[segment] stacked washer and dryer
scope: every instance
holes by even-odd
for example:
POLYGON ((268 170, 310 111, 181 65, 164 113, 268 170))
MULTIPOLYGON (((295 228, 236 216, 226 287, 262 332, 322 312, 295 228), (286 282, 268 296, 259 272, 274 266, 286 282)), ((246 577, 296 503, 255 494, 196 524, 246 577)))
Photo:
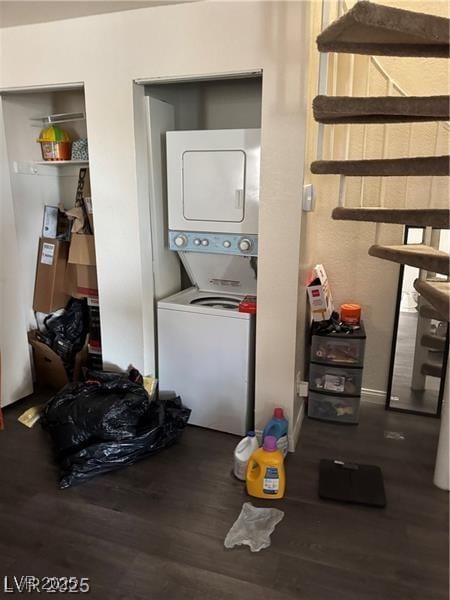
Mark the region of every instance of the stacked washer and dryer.
POLYGON ((167 132, 166 139, 169 248, 177 252, 192 283, 191 287, 158 302, 158 356, 160 389, 176 391, 192 411, 189 423, 242 436, 254 422, 254 371, 255 315, 239 311, 239 305, 246 295, 256 295, 257 275, 260 150, 260 129, 229 129, 220 130, 167 132))

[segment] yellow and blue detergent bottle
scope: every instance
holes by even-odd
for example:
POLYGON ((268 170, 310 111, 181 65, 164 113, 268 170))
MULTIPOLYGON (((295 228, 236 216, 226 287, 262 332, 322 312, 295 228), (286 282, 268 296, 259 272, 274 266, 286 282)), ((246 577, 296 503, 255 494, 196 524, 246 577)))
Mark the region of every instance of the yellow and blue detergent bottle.
POLYGON ((283 454, 277 449, 277 439, 273 436, 266 436, 262 447, 258 449, 253 453, 248 462, 246 478, 247 493, 252 496, 260 498, 277 499, 284 497, 286 481, 283 454))

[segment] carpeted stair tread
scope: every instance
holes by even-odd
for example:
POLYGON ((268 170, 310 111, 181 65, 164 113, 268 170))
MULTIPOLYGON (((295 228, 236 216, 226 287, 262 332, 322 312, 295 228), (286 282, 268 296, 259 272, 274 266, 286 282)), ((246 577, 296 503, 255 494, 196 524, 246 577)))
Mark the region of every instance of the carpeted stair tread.
POLYGON ((440 378, 442 375, 442 366, 434 363, 427 363, 429 362, 425 363, 421 366, 421 374, 428 376, 430 376, 440 378))
POLYGON ((450 228, 450 211, 447 209, 414 209, 392 208, 364 207, 366 208, 336 207, 332 213, 332 218, 336 220, 361 221, 366 222, 401 224, 411 226, 424 227, 429 226, 440 229, 446 229, 450 228))
POLYGON ((369 255, 401 264, 408 265, 431 272, 449 275, 449 255, 444 252, 423 244, 409 244, 407 245, 394 245, 390 246, 374 245, 369 248, 369 255))
POLYGON ((449 58, 449 19, 443 17, 375 4, 364 0, 359 2, 350 10, 326 28, 317 38, 318 50, 322 52, 338 52, 386 56, 436 57, 449 58))
POLYGON ((444 351, 445 347, 446 339, 445 337, 439 336, 432 334, 423 334, 421 340, 421 345, 424 347, 440 351, 444 351))
MULTIPOLYGON (((416 279, 414 282, 414 287, 419 294, 435 309, 437 315, 429 318, 436 318, 449 322, 450 298, 450 282, 440 280, 426 280, 416 279)), ((422 307, 421 309, 420 315, 425 316, 427 315, 422 314, 422 307)))
POLYGON ((420 316, 424 318, 437 320, 440 321, 442 320, 442 317, 438 311, 430 304, 421 304, 419 311, 420 316))
POLYGON ((392 96, 374 97, 325 96, 320 94, 313 100, 313 111, 315 120, 320 123, 329 124, 364 123, 390 123, 436 121, 450 121, 450 96, 428 96, 398 97, 392 96))
POLYGON ((437 156, 435 157, 421 157, 386 159, 344 160, 324 160, 314 161, 311 165, 311 173, 322 175, 329 174, 336 174, 348 176, 363 176, 367 177, 374 176, 450 176, 450 156, 437 156))

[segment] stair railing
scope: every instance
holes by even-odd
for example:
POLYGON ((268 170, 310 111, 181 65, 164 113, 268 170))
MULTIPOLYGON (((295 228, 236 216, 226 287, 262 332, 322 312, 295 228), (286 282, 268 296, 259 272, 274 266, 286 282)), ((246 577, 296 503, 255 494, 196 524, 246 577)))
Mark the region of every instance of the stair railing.
MULTIPOLYGON (((412 389, 423 389, 425 377, 421 372, 421 366, 424 361, 424 348, 420 345, 423 334, 429 332, 430 319, 420 318, 418 324, 416 335, 412 384, 412 389)), ((408 96, 407 92, 390 75, 376 57, 369 55, 367 65, 367 73, 365 87, 365 97, 370 96, 371 68, 372 66, 385 81, 385 92, 387 96, 397 94, 401 96, 408 96)), ((320 53, 318 94, 327 96, 329 84, 329 53, 320 53)), ((422 243, 439 249, 440 232, 427 226, 423 231, 422 243)), ((331 95, 336 97, 340 54, 333 53, 331 81, 331 95)), ((325 126, 320 122, 318 126, 317 149, 317 160, 322 160, 324 153, 325 126)), ((346 92, 349 97, 353 95, 355 72, 354 74, 355 55, 351 53, 350 58, 348 83, 346 92)), ((450 123, 439 121, 435 123, 434 140, 434 156, 438 151, 439 138, 442 128, 450 132, 450 123)), ((322 30, 329 26, 331 0, 322 0, 322 30)), ((339 181, 338 205, 344 208, 346 200, 346 177, 341 175, 339 181)), ((389 147, 389 139, 390 129, 386 122, 383 126, 382 139, 382 158, 386 158, 389 147)), ((344 159, 348 161, 350 149, 351 124, 346 124, 344 151, 344 159)), ((331 125, 328 151, 331 159, 334 158, 334 153, 336 125, 331 125)), ((385 177, 380 177, 379 207, 384 207, 385 203, 386 185, 385 177)), ((411 150, 415 122, 410 122, 407 137, 407 156, 411 156, 411 150)), ((368 140, 368 126, 364 123, 362 135, 362 159, 365 159, 368 140)), ((360 177, 359 206, 363 209, 366 184, 366 177, 360 177)), ((337 0, 337 16, 339 17, 350 8, 346 0, 337 0)), ((427 202, 427 209, 433 206, 434 176, 430 176, 429 192, 427 202)), ((409 186, 409 177, 405 177, 403 206, 407 205, 409 186)), ((382 223, 376 223, 375 236, 375 243, 380 244, 382 223)), ((419 270, 419 279, 427 279, 427 271, 419 270)), ((423 300, 419 296, 418 309, 423 300)))
MULTIPOLYGON (((401 96, 408 96, 407 92, 391 76, 376 57, 369 55, 365 91, 367 97, 370 93, 371 69, 372 65, 385 81, 385 95, 392 95, 396 93, 401 96)), ((328 92, 329 66, 329 54, 321 52, 319 62, 319 74, 318 93, 326 96, 328 92)), ((316 160, 322 160, 324 153, 325 125, 319 122, 318 129, 316 160)), ((332 0, 322 0, 321 26, 322 30, 327 27, 331 20, 330 16, 332 0)), ((331 95, 336 96, 339 64, 339 54, 334 54, 332 63, 333 69, 331 80, 331 95)), ((354 71, 355 55, 351 53, 347 91, 347 95, 352 97, 354 85, 354 71)), ((450 123, 436 121, 434 137, 434 155, 437 153, 440 132, 442 127, 450 132, 450 123)), ((346 200, 346 177, 341 174, 339 184, 338 205, 344 208, 346 200)), ((384 123, 382 138, 382 158, 386 158, 389 147, 389 126, 384 123)), ((348 161, 350 148, 351 125, 347 123, 346 128, 344 148, 344 159, 348 161)), ((436 246, 431 226, 424 229, 423 244, 436 246)), ((336 125, 331 125, 329 144, 329 155, 333 159, 334 153, 336 125)), ((337 16, 339 17, 350 8, 348 0, 337 0, 337 16)), ((380 177, 380 207, 385 207, 386 178, 380 177)), ((359 206, 364 208, 364 197, 366 185, 365 177, 360 177, 359 206)), ((368 127, 366 123, 363 127, 362 159, 366 159, 366 152, 368 137, 368 127)), ((407 155, 410 156, 415 123, 410 123, 408 131, 407 155)), ((427 205, 428 209, 433 205, 434 176, 430 176, 430 184, 427 205)), ((409 177, 405 177, 405 186, 403 200, 403 206, 407 205, 409 186, 409 177)), ((375 244, 380 243, 382 223, 376 223, 375 234, 375 244)), ((426 278, 426 272, 420 271, 420 278, 426 278)))

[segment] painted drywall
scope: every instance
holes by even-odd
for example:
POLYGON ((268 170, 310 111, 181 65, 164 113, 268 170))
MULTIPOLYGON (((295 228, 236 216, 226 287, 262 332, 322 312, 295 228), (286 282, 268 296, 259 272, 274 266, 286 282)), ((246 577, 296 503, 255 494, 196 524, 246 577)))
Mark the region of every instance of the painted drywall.
POLYGON ((2 1, 0 3, 0 27, 10 27, 73 18, 90 15, 134 9, 192 0, 155 0, 151 1, 115 0, 110 1, 106 0, 54 0, 46 1, 34 0, 30 1, 24 0, 2 1))
MULTIPOLYGON (((396 81, 412 95, 439 94, 448 94, 449 86, 448 60, 433 58, 406 58, 400 59, 393 57, 382 57, 382 63, 396 81)), ((404 9, 450 18, 450 4, 445 0, 383 0, 383 4, 404 9)))
POLYGON ((29 348, 26 342, 27 331, 26 314, 22 300, 24 291, 22 285, 22 279, 16 276, 21 267, 19 251, 16 233, 16 226, 10 181, 5 132, 3 125, 3 106, 0 102, 0 199, 0 225, 1 229, 0 242, 0 332, 1 376, 0 405, 5 406, 31 393, 33 389, 29 348))
MULTIPOLYGON (((398 265, 367 256, 368 247, 374 243, 375 224, 335 221, 331 219, 332 209, 338 205, 339 176, 312 176, 306 167, 306 180, 313 183, 316 193, 316 210, 303 219, 307 237, 306 242, 314 262, 323 263, 329 276, 336 307, 343 302, 354 301, 361 303, 368 336, 363 384, 367 398, 384 401, 383 395, 387 386, 399 269, 398 265)), ((449 85, 448 62, 440 59, 408 59, 379 57, 380 63, 409 94, 423 95, 448 93, 449 85)), ((448 206, 448 178, 425 178, 390 178, 385 181, 385 206, 448 206)), ((350 55, 330 55, 329 94, 333 91, 332 71, 337 73, 335 93, 339 95, 365 95, 369 58, 362 56, 355 56, 353 90, 350 89, 350 55)), ((443 123, 439 125, 423 123, 414 125, 409 155, 448 154, 448 131, 443 123), (435 127, 439 127, 438 144, 434 143, 435 127)), ((347 126, 327 126, 325 130, 325 157, 344 158, 347 126)), ((388 156, 405 156, 408 147, 409 125, 389 125, 388 156)), ((383 0, 384 4, 441 15, 448 16, 449 8, 446 2, 421 2, 414 0, 383 0)), ((367 135, 366 158, 381 157, 383 125, 370 125, 367 135)), ((364 181, 364 206, 380 206, 380 177, 364 181)), ((311 109, 308 120, 308 141, 307 164, 316 159, 318 126, 314 121, 311 109)), ((319 53, 313 50, 311 54, 311 69, 309 77, 309 107, 318 90, 319 53)), ((362 158, 363 127, 354 125, 350 129, 350 158, 362 158)), ((346 206, 359 206, 361 178, 347 178, 346 206)), ((382 225, 382 243, 402 244, 403 228, 395 225, 382 225)), ((386 90, 384 81, 371 66, 369 76, 370 81, 369 94, 384 95, 386 90)), ((321 29, 321 2, 313 2, 311 18, 313 40, 321 29)), ((331 19, 336 15, 337 3, 331 3, 331 19)))
POLYGON ((175 117, 174 128, 178 130, 248 128, 261 128, 261 118, 262 77, 256 77, 192 82, 187 83, 155 84, 146 86, 146 94, 168 103, 174 107, 174 113, 175 117))
POLYGON ((256 425, 261 428, 276 404, 284 407, 291 422, 301 413, 301 404, 294 405, 296 368, 302 361, 304 334, 302 326, 297 328, 299 293, 299 258, 301 254, 301 196, 304 160, 306 92, 309 44, 309 4, 286 2, 242 3, 197 3, 132 11, 1 30, 1 88, 83 81, 85 85, 88 134, 91 160, 91 183, 95 217, 103 347, 106 364, 124 368, 130 363, 142 369, 154 361, 144 340, 143 328, 149 311, 153 311, 153 288, 142 272, 152 267, 146 263, 148 252, 141 244, 150 233, 149 224, 140 221, 145 194, 139 193, 136 155, 141 149, 135 134, 133 79, 263 70, 261 189, 260 225, 259 312, 257 331, 256 376, 256 425), (54 39, 64 39, 67 43, 55 53, 54 39))

